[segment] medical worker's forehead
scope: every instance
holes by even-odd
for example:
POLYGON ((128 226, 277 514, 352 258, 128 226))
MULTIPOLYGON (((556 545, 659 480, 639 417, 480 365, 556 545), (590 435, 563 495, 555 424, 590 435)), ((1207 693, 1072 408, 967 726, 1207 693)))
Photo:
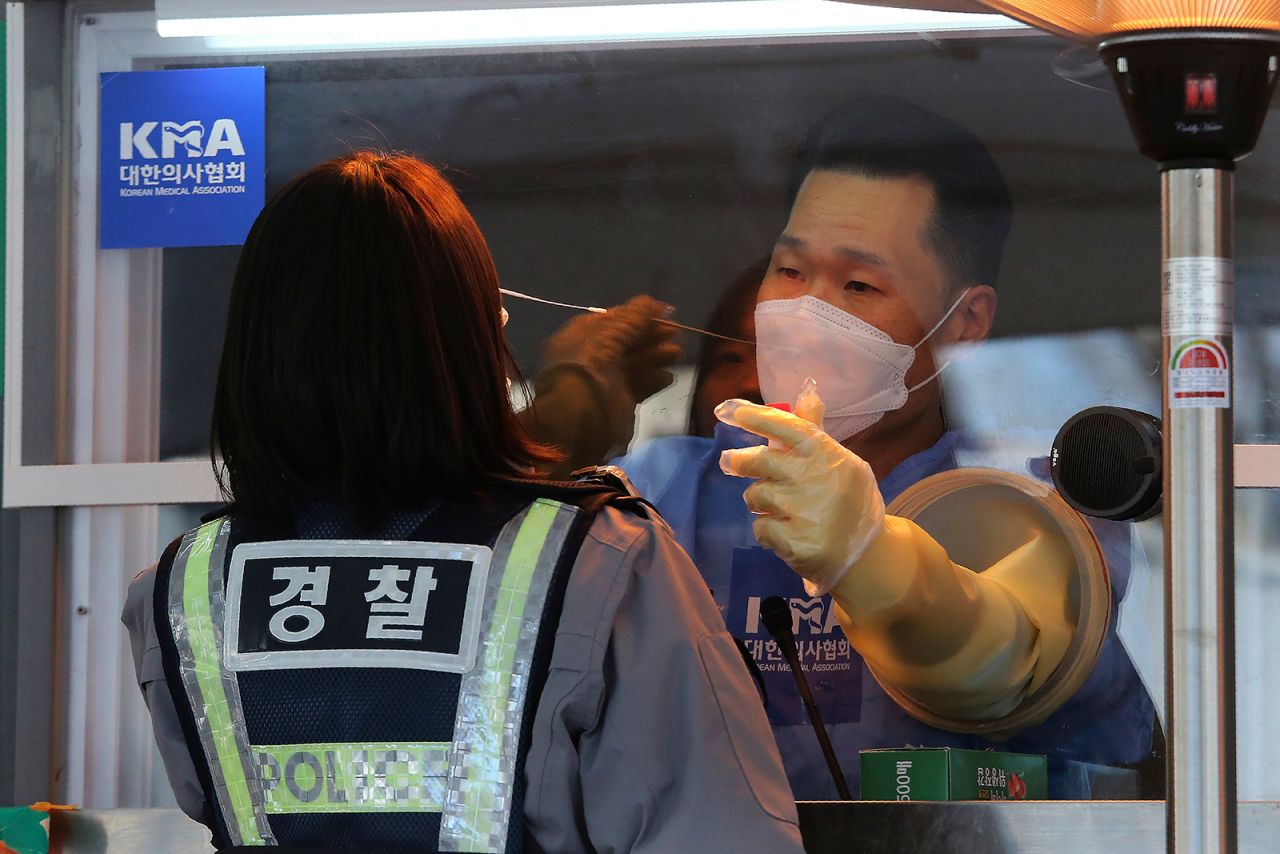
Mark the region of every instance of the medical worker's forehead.
POLYGON ((931 184, 922 177, 870 177, 863 175, 820 170, 809 173, 799 191, 778 246, 789 246, 820 262, 847 262, 873 269, 880 268, 904 287, 941 288, 944 278, 941 265, 927 239, 935 210, 935 193, 931 184))

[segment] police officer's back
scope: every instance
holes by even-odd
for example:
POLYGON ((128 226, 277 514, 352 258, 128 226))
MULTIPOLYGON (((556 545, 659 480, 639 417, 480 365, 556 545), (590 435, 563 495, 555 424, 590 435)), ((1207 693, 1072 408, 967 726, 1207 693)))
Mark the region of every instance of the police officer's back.
POLYGON ((215 404, 214 443, 231 506, 169 545, 156 568, 135 580, 126 610, 138 673, 170 779, 183 810, 208 825, 221 849, 275 845, 300 851, 692 850, 800 850, 794 807, 766 720, 741 660, 693 566, 655 514, 608 480, 572 485, 536 481, 529 474, 553 458, 522 431, 513 415, 504 378, 517 373, 502 332, 497 277, 481 234, 455 193, 435 170, 411 158, 360 153, 326 163, 297 178, 265 207, 244 246, 234 285, 215 404))

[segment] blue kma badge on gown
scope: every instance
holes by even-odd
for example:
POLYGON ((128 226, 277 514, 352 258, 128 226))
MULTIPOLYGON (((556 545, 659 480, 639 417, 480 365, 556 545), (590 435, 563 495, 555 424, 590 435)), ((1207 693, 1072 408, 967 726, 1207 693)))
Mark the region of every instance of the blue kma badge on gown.
POLYGON ((772 725, 807 725, 808 718, 790 669, 760 618, 761 601, 770 596, 781 596, 789 600, 800 661, 825 724, 856 722, 860 720, 863 669, 861 657, 851 648, 837 620, 831 596, 809 597, 798 575, 772 552, 759 547, 734 550, 727 621, 730 634, 743 640, 760 669, 768 694, 767 713, 772 725))
POLYGON ((99 234, 101 248, 123 248, 234 245, 242 243, 263 204, 265 183, 265 70, 262 66, 105 73, 100 78, 99 234))

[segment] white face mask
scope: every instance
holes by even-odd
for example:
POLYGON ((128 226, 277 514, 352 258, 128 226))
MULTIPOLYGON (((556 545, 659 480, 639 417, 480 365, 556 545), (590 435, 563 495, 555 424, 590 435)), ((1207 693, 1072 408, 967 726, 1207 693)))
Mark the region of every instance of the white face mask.
POLYGON ((829 435, 842 442, 873 425, 887 412, 897 410, 906 404, 909 394, 933 380, 947 365, 908 390, 904 381, 919 348, 948 320, 970 289, 964 289, 941 318, 914 347, 897 343, 882 330, 814 296, 758 303, 755 312, 758 370, 761 391, 767 402, 792 402, 807 377, 813 377, 826 407, 824 426, 829 435))

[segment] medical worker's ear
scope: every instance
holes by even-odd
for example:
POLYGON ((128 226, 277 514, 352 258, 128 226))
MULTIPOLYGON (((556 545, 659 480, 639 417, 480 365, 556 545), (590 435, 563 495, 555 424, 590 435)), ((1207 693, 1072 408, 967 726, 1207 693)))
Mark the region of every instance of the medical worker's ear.
POLYGON ((943 336, 939 343, 953 344, 964 343, 975 344, 984 340, 989 336, 996 314, 998 298, 995 289, 988 285, 977 285, 969 288, 962 298, 960 304, 956 309, 952 320, 942 332, 943 336))

